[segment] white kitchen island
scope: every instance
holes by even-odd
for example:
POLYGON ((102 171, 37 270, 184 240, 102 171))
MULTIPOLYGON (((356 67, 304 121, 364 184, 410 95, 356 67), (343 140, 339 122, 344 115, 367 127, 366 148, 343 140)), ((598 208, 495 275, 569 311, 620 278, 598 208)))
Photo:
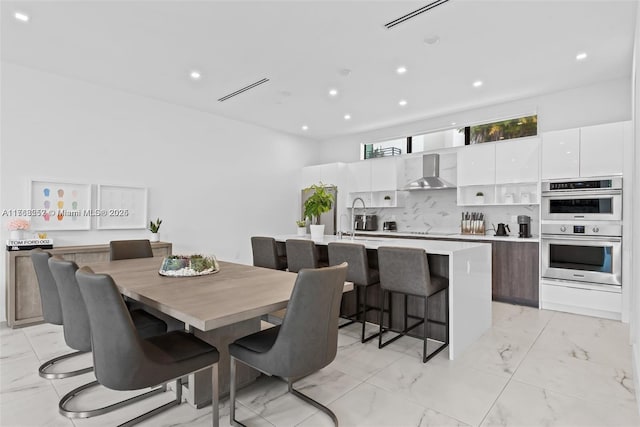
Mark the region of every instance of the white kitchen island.
MULTIPOLYGON (((492 319, 491 308, 491 292, 492 276, 491 243, 446 241, 440 240, 422 240, 387 238, 372 238, 357 237, 353 240, 349 237, 339 239, 335 236, 327 236, 320 240, 313 240, 318 245, 327 245, 331 242, 338 242, 359 244, 363 245, 368 249, 376 250, 381 246, 387 246, 417 248, 423 249, 428 254, 448 256, 449 290, 449 358, 453 359, 464 352, 466 348, 490 328, 492 319)), ((281 235, 274 236, 277 241, 284 242, 288 239, 302 239, 311 240, 310 236, 281 235)))

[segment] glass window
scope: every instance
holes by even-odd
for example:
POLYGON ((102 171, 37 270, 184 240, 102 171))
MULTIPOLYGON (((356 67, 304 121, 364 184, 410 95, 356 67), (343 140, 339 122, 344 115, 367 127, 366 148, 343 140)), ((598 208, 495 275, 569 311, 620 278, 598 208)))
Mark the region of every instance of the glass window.
POLYGON ((470 126, 470 137, 466 144, 473 144, 517 138, 537 135, 537 115, 516 118, 495 122, 472 126, 470 126))
POLYGON ((414 153, 452 147, 461 146, 465 145, 465 136, 464 129, 448 129, 448 130, 413 136, 411 146, 411 152, 414 153))
POLYGON ((407 138, 396 139, 369 144, 363 144, 363 150, 361 153, 361 159, 365 159, 389 156, 402 154, 406 149, 407 145, 407 138))

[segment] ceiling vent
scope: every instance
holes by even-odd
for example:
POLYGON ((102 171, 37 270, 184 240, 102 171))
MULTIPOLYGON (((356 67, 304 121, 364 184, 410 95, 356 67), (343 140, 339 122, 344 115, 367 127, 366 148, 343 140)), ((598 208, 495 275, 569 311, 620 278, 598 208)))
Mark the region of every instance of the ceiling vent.
POLYGON ((269 79, 268 78, 264 78, 260 80, 242 88, 231 93, 218 99, 219 102, 223 102, 242 93, 254 88, 260 85, 269 81, 269 79))
POLYGON ((384 25, 388 29, 390 29, 397 25, 402 23, 423 13, 427 11, 445 3, 450 0, 437 0, 431 3, 392 21, 384 25))

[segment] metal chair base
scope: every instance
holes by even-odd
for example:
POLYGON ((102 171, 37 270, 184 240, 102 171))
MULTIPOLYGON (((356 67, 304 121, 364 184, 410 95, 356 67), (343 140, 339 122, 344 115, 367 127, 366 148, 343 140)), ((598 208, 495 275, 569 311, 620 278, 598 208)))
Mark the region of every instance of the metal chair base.
MULTIPOLYGON (((377 308, 367 304, 367 286, 355 284, 356 292, 356 300, 357 312, 353 314, 342 317, 350 320, 347 322, 339 325, 339 329, 357 322, 362 323, 361 334, 361 343, 365 343, 380 335, 377 332, 365 338, 366 326, 366 313, 377 308), (362 304, 360 304, 360 288, 364 287, 364 300, 362 304)), ((385 311, 391 313, 390 309, 385 311)))
POLYGON ((82 351, 77 351, 71 353, 60 356, 47 361, 40 366, 38 370, 40 377, 47 379, 59 379, 71 377, 81 375, 93 371, 93 367, 89 367, 73 371, 66 372, 56 373, 47 372, 48 369, 52 367, 57 363, 61 361, 66 360, 79 355, 87 353, 82 351))
MULTIPOLYGON (((230 425, 237 427, 247 427, 235 418, 236 384, 236 365, 237 361, 232 355, 230 358, 230 425)), ((293 388, 293 380, 287 380, 288 388, 288 392, 317 408, 329 416, 336 427, 339 425, 337 417, 334 412, 327 407, 306 395, 293 388)))

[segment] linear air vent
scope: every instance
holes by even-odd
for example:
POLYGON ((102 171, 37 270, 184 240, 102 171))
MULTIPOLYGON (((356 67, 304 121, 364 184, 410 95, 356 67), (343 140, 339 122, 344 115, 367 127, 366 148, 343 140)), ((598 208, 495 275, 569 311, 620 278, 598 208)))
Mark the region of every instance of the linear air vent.
POLYGON ((384 25, 388 29, 390 29, 397 25, 417 16, 427 11, 445 3, 450 0, 437 0, 433 2, 414 11, 409 13, 384 25))
POLYGON ((219 102, 223 102, 227 100, 244 92, 254 88, 260 85, 269 81, 269 79, 268 78, 264 78, 260 80, 242 88, 231 93, 218 99, 219 102))

